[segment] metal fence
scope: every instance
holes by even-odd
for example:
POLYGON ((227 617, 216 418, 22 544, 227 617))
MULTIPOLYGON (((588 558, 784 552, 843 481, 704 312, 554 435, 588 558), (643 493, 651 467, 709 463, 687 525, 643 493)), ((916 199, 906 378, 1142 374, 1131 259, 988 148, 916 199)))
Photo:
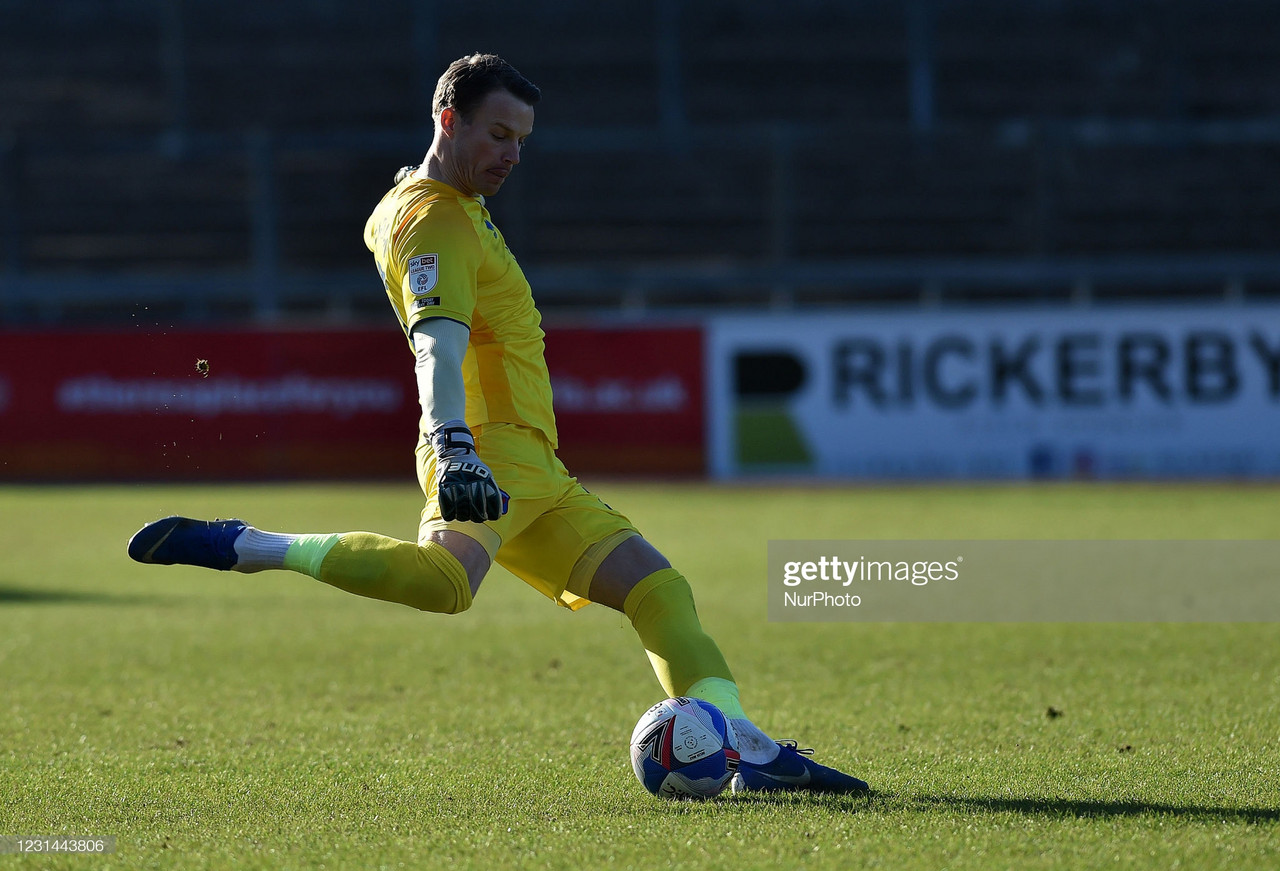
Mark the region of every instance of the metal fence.
MULTIPOLYGON (((721 250, 709 242, 697 256, 660 257, 646 248, 614 257, 605 244, 592 257, 563 259, 527 243, 549 222, 522 178, 538 178, 537 157, 504 190, 500 220, 509 239, 534 255, 521 258, 543 306, 570 311, 597 309, 626 314, 671 308, 1070 301, 1082 304, 1148 297, 1243 300, 1276 295, 1280 288, 1280 257, 1258 239, 1280 238, 1279 178, 1280 117, 1198 117, 1190 108, 1187 40, 1158 38, 1161 70, 1148 95, 1139 81, 1130 102, 1150 99, 1160 110, 1145 114, 1011 116, 966 123, 991 150, 986 159, 1026 167, 1005 223, 1024 222, 1026 235, 984 249, 980 240, 913 253, 865 244, 805 249, 815 208, 798 168, 814 159, 813 141, 863 137, 862 119, 835 124, 762 112, 761 120, 707 123, 695 108, 708 102, 699 28, 731 5, 655 0, 632 9, 647 26, 638 49, 655 110, 634 126, 553 123, 537 130, 535 155, 610 156, 647 166, 721 148, 759 166, 761 180, 747 215, 731 196, 693 217, 740 224, 743 236, 721 250), (1213 206, 1228 217, 1240 190, 1256 188, 1248 240, 1224 230, 1187 249, 1054 244, 1073 181, 1054 168, 1100 149, 1120 148, 1154 156, 1179 148, 1194 169, 1199 151, 1251 147, 1261 178, 1242 167, 1213 206)), ((295 211, 281 155, 303 152, 331 165, 354 157, 386 163, 388 169, 423 149, 430 129, 343 127, 299 131, 257 125, 247 130, 206 130, 191 118, 201 87, 193 57, 211 54, 198 33, 215 4, 137 2, 117 4, 137 17, 155 45, 153 100, 163 128, 150 133, 0 131, 0 322, 10 325, 137 318, 142 310, 182 319, 237 318, 270 322, 288 314, 347 320, 383 310, 373 270, 352 257, 317 268, 290 252, 295 211), (139 162, 215 159, 236 166, 234 185, 220 199, 229 254, 183 268, 156 268, 141 254, 123 267, 92 260, 60 262, 51 254, 76 228, 41 231, 38 211, 54 211, 46 179, 102 154, 126 155, 139 162)), ((881 52, 879 73, 889 76, 878 124, 892 132, 878 148, 886 154, 903 144, 926 154, 956 130, 954 72, 966 57, 963 43, 982 21, 1030 15, 1031 29, 1051 27, 1071 11, 1061 3, 949 4, 930 0, 829 4, 804 0, 795 11, 812 17, 852 16, 841 33, 878 32, 894 44, 881 52)), ((411 112, 422 119, 438 66, 479 10, 427 0, 373 5, 398 15, 411 112)), ((1214 16, 1214 4, 1136 4, 1116 19, 1153 14, 1154 32, 1175 34, 1190 9, 1214 16)), ((774 14, 769 4, 742 4, 747 35, 774 14)), ((122 225, 149 205, 140 195, 99 206, 119 210, 122 225)), ((357 238, 363 214, 356 205, 334 219, 340 232, 357 238)), ((87 247, 108 250, 118 243, 108 214, 87 247)), ((821 206, 832 212, 859 190, 848 178, 821 206)), ((851 241, 878 219, 873 210, 844 230, 851 241)), ((319 17, 347 14, 339 4, 323 3, 311 10, 319 17)), ((583 18, 567 3, 557 27, 583 18)), ((83 17, 105 14, 88 2, 74 5, 83 17)), ((287 27, 291 14, 282 8, 269 11, 287 27)), ((1124 76, 1121 50, 1109 77, 1124 76)), ((1266 3, 1240 4, 1266 16, 1266 3)), ((0 11, 36 8, 9 2, 0 11)))

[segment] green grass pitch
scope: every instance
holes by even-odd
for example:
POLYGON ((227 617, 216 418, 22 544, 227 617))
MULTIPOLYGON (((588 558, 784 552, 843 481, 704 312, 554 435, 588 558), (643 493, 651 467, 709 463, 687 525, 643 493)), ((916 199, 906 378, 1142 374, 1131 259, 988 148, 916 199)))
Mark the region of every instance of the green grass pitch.
POLYGON ((265 528, 310 531, 370 529, 411 538, 420 500, 412 485, 0 488, 0 835, 112 835, 119 852, 102 858, 0 856, 5 868, 644 868, 1126 869, 1280 868, 1280 647, 1275 624, 778 624, 765 621, 764 557, 769 538, 1273 538, 1280 490, 1269 486, 732 487, 587 482, 624 512, 692 579, 703 620, 737 672, 747 709, 771 734, 817 748, 818 756, 872 782, 871 798, 791 796, 667 804, 644 793, 630 772, 625 745, 635 719, 662 694, 626 620, 598 606, 570 615, 500 571, 489 577, 470 613, 447 618, 350 596, 303 577, 279 572, 251 576, 133 565, 124 542, 142 522, 169 513, 244 517, 265 528))

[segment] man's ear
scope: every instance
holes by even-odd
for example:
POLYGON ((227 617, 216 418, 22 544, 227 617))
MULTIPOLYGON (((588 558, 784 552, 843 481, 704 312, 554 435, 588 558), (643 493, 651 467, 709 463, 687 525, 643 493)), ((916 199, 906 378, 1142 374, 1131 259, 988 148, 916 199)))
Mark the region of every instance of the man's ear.
POLYGON ((452 137, 456 129, 457 123, 459 119, 456 110, 451 107, 446 107, 441 110, 439 118, 439 126, 446 136, 452 137))

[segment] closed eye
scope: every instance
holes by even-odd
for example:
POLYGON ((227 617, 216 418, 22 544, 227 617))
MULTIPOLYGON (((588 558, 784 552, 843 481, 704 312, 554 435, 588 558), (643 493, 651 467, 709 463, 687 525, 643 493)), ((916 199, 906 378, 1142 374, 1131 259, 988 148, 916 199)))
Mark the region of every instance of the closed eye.
MULTIPOLYGON (((506 141, 509 137, 507 133, 500 131, 495 131, 490 133, 494 140, 498 142, 506 141)), ((527 137, 522 137, 517 140, 517 144, 520 148, 524 147, 527 141, 527 137)))

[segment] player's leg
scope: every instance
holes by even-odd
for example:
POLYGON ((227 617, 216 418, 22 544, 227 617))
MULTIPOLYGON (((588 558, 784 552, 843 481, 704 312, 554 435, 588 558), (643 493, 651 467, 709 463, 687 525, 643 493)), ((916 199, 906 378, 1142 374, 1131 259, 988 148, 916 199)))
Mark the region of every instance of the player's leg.
POLYGON ((434 474, 434 455, 425 439, 420 440, 416 454, 418 478, 426 498, 416 543, 368 532, 299 535, 261 531, 238 520, 208 522, 173 516, 147 525, 129 541, 129 556, 143 563, 192 565, 245 572, 285 569, 302 573, 349 592, 438 613, 459 613, 469 608, 502 537, 489 523, 445 523, 440 517, 434 474))
POLYGON ((590 579, 588 594, 590 600, 624 613, 632 623, 645 649, 658 680, 670 697, 694 695, 716 705, 731 719, 747 719, 740 704, 738 687, 719 647, 701 625, 689 583, 662 554, 638 533, 619 542, 601 561, 590 579))
MULTIPOLYGON (((866 783, 806 761, 790 745, 775 743, 749 721, 742 708, 737 685, 719 648, 701 625, 688 581, 639 534, 627 518, 584 489, 561 464, 548 443, 535 430, 499 424, 477 434, 481 456, 487 451, 511 459, 516 479, 548 504, 526 499, 535 516, 504 537, 495 561, 561 605, 576 609, 594 600, 624 613, 635 628, 659 680, 668 696, 691 695, 715 704, 733 721, 737 734, 744 739, 743 764, 747 770, 741 785, 757 789, 811 789, 842 792, 866 790, 866 783)), ((495 477, 505 480, 495 466, 495 477)))
POLYGON ((272 569, 293 570, 352 593, 440 613, 458 613, 468 608, 489 565, 489 554, 477 540, 461 533, 442 529, 418 544, 368 532, 320 534, 290 534, 263 531, 239 521, 204 521, 172 516, 146 525, 130 539, 128 554, 138 562, 156 564, 181 564, 248 573, 272 569))
POLYGON ((626 614, 635 629, 660 683, 669 696, 695 696, 716 705, 730 719, 742 742, 741 750, 745 759, 767 762, 777 755, 778 746, 749 720, 741 704, 738 686, 716 642, 702 627, 688 580, 655 548, 637 533, 618 544, 598 565, 590 580, 588 599, 626 614))
POLYGON ((775 742, 748 718, 741 704, 739 690, 715 641, 702 629, 688 581, 647 541, 636 535, 621 542, 598 565, 591 580, 588 598, 625 613, 637 631, 660 682, 669 696, 694 696, 716 705, 730 721, 738 738, 742 762, 733 782, 734 791, 752 790, 765 791, 804 789, 823 792, 850 793, 868 790, 866 782, 812 761, 792 742, 775 742))
POLYGON ((283 567, 299 571, 340 589, 359 595, 403 604, 425 611, 453 614, 468 610, 490 565, 489 555, 480 543, 468 535, 452 530, 440 530, 416 544, 369 532, 354 532, 337 535, 300 537, 293 558, 287 557, 283 567), (308 548, 309 538, 315 542, 308 548))
MULTIPOLYGON (((641 537, 627 518, 587 491, 570 476, 546 444, 532 441, 519 449, 528 455, 528 466, 546 469, 548 484, 560 493, 552 504, 517 535, 506 538, 496 560, 522 580, 564 606, 576 609, 594 601, 624 613, 636 630, 659 681, 668 696, 693 695, 717 705, 728 717, 746 721, 733 677, 718 646, 700 624, 688 581, 654 548, 641 537)), ((777 753, 777 745, 763 736, 762 754, 777 753)))

